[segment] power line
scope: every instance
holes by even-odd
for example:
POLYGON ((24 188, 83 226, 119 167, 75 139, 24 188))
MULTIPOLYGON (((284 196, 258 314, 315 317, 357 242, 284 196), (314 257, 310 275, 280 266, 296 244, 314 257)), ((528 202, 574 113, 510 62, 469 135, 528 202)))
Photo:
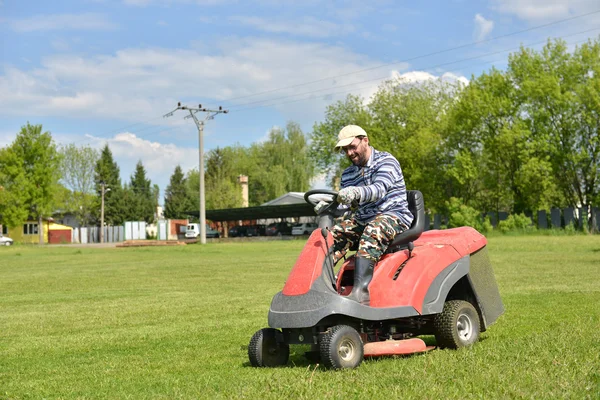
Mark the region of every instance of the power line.
MULTIPOLYGON (((326 88, 312 91, 252 102, 241 105, 248 107, 234 108, 228 112, 239 112, 275 106, 295 103, 314 99, 313 94, 329 90, 332 88, 326 88), (309 97, 283 102, 278 102, 270 104, 266 104, 251 106, 257 104, 301 96, 308 96, 309 97)), ((323 96, 335 96, 357 90, 372 88, 374 85, 356 86, 366 83, 385 80, 390 77, 386 75, 378 78, 342 85, 336 88, 348 87, 352 86, 353 88, 345 90, 324 93, 323 96)), ((181 128, 181 126, 176 126, 168 129, 163 129, 163 127, 148 127, 137 130, 131 130, 129 133, 135 134, 138 139, 147 139, 158 134, 170 132, 181 128), (152 128, 157 130, 140 136, 140 132, 152 128)), ((482 58, 507 52, 518 49, 522 46, 487 53, 476 56, 470 57, 422 68, 422 71, 430 70, 441 67, 482 58)), ((586 33, 600 29, 600 28, 593 28, 564 36, 560 38, 566 38, 586 33)), ((547 43, 548 40, 522 45, 526 47, 531 47, 547 43)), ((107 139, 95 136, 87 140, 107 139)), ((571 44, 578 44, 588 39, 570 43, 571 44)), ((475 64, 476 65, 484 65, 495 61, 475 64)), ((469 67, 467 65, 462 68, 469 67)))
POLYGON ((346 73, 327 77, 316 80, 287 86, 248 95, 231 98, 223 100, 225 102, 230 102, 234 100, 239 100, 245 98, 257 96, 264 94, 272 93, 277 91, 289 89, 321 82, 346 76, 360 73, 412 61, 465 48, 471 46, 489 42, 508 37, 540 29, 581 18, 598 13, 600 13, 600 10, 590 12, 586 13, 540 25, 498 36, 473 42, 458 46, 436 51, 422 55, 416 56, 405 60, 397 61, 346 73))
MULTIPOLYGON (((301 96, 310 95, 321 92, 331 90, 331 88, 324 88, 311 91, 283 96, 280 97, 241 104, 242 108, 231 108, 231 112, 235 112, 251 110, 264 107, 268 107, 298 102, 312 99, 313 97, 310 96, 306 98, 293 100, 288 102, 280 102, 269 104, 264 104, 251 107, 242 107, 245 106, 250 106, 257 104, 301 96)), ((445 63, 438 64, 421 69, 424 71, 433 69, 458 63, 516 50, 518 50, 521 46, 488 53, 480 55, 461 59, 445 63)), ((376 81, 378 82, 386 79, 390 79, 388 75, 376 78, 337 86, 339 88, 353 86, 376 81)), ((562 38, 583 34, 600 29, 600 27, 594 28, 563 36, 562 38)), ((525 45, 525 47, 529 47, 547 43, 547 40, 537 42, 525 45)), ((343 91, 329 93, 325 93, 324 96, 350 92, 355 89, 351 89, 343 91)), ((588 39, 576 42, 571 44, 580 43, 588 39)), ((371 85, 362 88, 373 87, 371 85)))
POLYGON ((120 128, 114 129, 112 131, 108 132, 109 134, 124 130, 136 125, 144 124, 150 122, 160 119, 162 118, 160 117, 156 117, 147 120, 131 124, 120 128))
MULTIPOLYGON (((415 60, 445 53, 469 47, 475 45, 489 42, 508 37, 540 29, 559 24, 595 14, 600 13, 600 10, 590 12, 586 13, 517 31, 470 43, 425 54, 413 57, 405 60, 397 61, 333 76, 311 81, 287 86, 243 96, 239 96, 224 100, 226 102, 272 93, 279 91, 303 86, 360 73, 415 60)), ((268 99, 234 105, 234 107, 243 107, 231 109, 234 111, 242 111, 275 105, 291 103, 287 102, 274 104, 268 104, 256 107, 244 107, 256 104, 275 101, 276 100, 316 93, 323 91, 332 89, 326 88, 293 95, 289 95, 268 99)), ((114 133, 137 125, 146 124, 160 119, 160 117, 156 117, 111 130, 93 137, 103 139, 102 135, 114 133)), ((507 49, 499 52, 488 53, 483 55, 460 60, 453 62, 440 64, 429 68, 434 68, 462 61, 474 59, 507 51, 507 49)), ((339 86, 338 88, 350 86, 378 80, 386 79, 388 76, 339 86)), ((136 133, 144 130, 154 128, 150 126, 139 130, 132 130, 131 133, 136 133)), ((92 139, 73 142, 75 144, 93 140, 92 139)), ((142 138, 147 135, 141 136, 136 136, 142 138)), ((177 127, 169 130, 177 129, 177 127)))

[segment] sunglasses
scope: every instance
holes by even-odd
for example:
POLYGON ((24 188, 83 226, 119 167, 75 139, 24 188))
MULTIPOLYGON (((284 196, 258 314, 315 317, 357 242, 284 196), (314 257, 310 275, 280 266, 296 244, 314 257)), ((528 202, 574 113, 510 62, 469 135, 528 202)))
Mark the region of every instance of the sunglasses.
POLYGON ((347 146, 341 147, 339 151, 341 153, 340 154, 344 155, 351 151, 356 151, 357 149, 363 141, 364 137, 362 138, 356 138, 360 141, 356 144, 353 144, 354 142, 347 146))

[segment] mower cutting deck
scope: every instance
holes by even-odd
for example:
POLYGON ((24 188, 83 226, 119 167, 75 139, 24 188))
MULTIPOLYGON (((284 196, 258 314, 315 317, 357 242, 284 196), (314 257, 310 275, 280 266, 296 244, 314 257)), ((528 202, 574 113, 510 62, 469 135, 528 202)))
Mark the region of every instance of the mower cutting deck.
MULTIPOLYGON (((358 366, 364 357, 409 354, 431 350, 418 335, 435 335, 438 347, 455 348, 469 346, 477 341, 481 332, 486 330, 504 311, 487 253, 485 237, 469 227, 423 232, 424 219, 422 194, 417 191, 408 191, 409 208, 415 217, 410 229, 396 237, 375 267, 372 280, 369 286, 370 305, 362 305, 347 297, 354 281, 354 256, 345 260, 336 273, 332 260, 333 238, 327 229, 339 213, 334 200, 321 216, 321 229, 313 232, 289 275, 282 291, 274 295, 268 316, 269 328, 259 330, 251 339, 248 352, 252 366, 275 366, 287 363, 289 355, 289 344, 311 344, 311 355, 318 354, 322 363, 330 368, 350 368, 358 366)), ((321 194, 335 195, 335 191, 308 191, 304 197, 309 203, 314 204, 310 196, 321 194)))

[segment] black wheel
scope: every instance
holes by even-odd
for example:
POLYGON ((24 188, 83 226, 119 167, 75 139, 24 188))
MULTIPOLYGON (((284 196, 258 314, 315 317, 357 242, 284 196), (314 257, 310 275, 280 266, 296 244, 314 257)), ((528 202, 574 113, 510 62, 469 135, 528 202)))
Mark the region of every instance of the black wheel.
POLYGON ((364 349, 362 341, 358 332, 352 327, 345 325, 336 325, 326 332, 322 337, 320 343, 320 352, 321 360, 326 367, 335 369, 350 368, 354 368, 361 364, 364 354, 364 349))
POLYGON ((248 348, 248 354, 251 365, 255 367, 273 367, 287 364, 289 357, 289 345, 283 342, 283 334, 278 330, 270 328, 265 328, 256 332, 251 339, 248 348))
POLYGON ((472 304, 466 301, 460 300, 450 300, 445 303, 442 313, 435 316, 434 325, 436 342, 439 347, 455 349, 470 346, 478 340, 480 333, 480 321, 478 313, 472 304))

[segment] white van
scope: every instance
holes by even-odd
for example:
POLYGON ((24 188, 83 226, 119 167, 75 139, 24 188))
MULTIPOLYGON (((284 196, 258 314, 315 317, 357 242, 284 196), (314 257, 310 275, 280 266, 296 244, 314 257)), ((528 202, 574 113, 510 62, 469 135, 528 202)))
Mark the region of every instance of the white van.
POLYGON ((292 229, 291 234, 294 235, 307 235, 312 233, 319 226, 315 223, 301 223, 293 226, 292 229))
MULTIPOLYGON (((200 225, 197 223, 192 223, 187 225, 185 236, 187 238, 197 238, 200 234, 200 225)), ((205 225, 206 229, 206 237, 209 238, 219 238, 220 236, 219 232, 211 228, 207 225, 205 225)))

